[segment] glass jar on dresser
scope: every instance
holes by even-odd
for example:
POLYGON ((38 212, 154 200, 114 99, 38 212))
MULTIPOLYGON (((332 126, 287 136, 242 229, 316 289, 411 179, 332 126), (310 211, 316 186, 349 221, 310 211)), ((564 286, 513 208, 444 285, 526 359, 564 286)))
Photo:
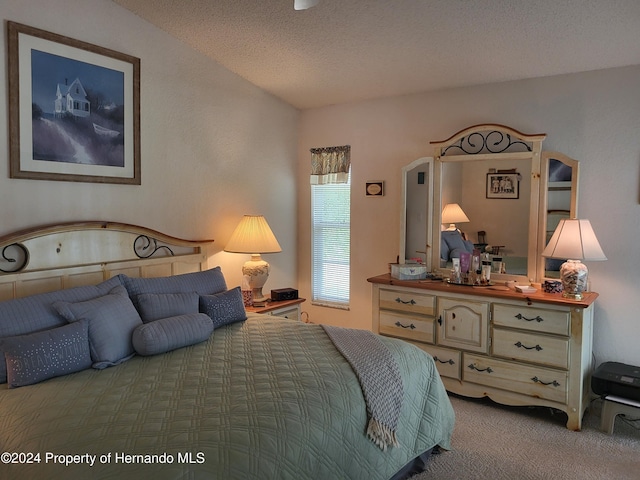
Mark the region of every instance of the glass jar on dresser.
POLYGON ((583 415, 589 403, 590 388, 589 379, 592 362, 593 306, 597 294, 591 291, 580 301, 564 299, 561 295, 538 292, 531 294, 518 293, 510 289, 498 290, 482 287, 459 286, 446 283, 415 280, 398 280, 387 274, 368 278, 373 290, 373 329, 376 333, 405 339, 432 355, 448 392, 471 397, 488 397, 499 403, 520 406, 530 405, 547 406, 561 410, 568 415, 567 428, 580 431, 583 415))

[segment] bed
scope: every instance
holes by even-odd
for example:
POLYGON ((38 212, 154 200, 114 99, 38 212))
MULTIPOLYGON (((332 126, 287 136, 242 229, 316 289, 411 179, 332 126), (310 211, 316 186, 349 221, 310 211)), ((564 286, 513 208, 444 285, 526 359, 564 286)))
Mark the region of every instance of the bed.
MULTIPOLYGON (((220 314, 240 289, 227 287, 219 268, 209 264, 211 242, 188 242, 140 227, 106 222, 88 222, 38 228, 0 238, 0 350, 4 351, 8 383, 0 386, 0 453, 0 478, 307 479, 386 479, 406 477, 422 468, 433 447, 449 448, 454 421, 454 413, 431 357, 416 347, 396 339, 374 336, 368 340, 381 345, 397 367, 402 383, 402 400, 395 430, 397 445, 378 445, 366 434, 372 415, 366 387, 355 365, 324 326, 238 311, 237 304, 220 314), (177 300, 174 304, 162 304, 165 313, 197 292, 199 312, 144 321, 133 330, 134 354, 97 369, 93 340, 97 322, 78 313, 80 306, 95 305, 112 296, 120 303, 130 302, 143 319, 150 313, 143 302, 156 295, 177 300), (15 372, 15 344, 26 346, 26 341, 73 328, 78 338, 89 339, 92 366, 15 386, 22 370, 15 372), (35 298, 40 300, 31 317, 18 320, 12 316, 35 298), (196 342, 186 342, 184 315, 193 317, 196 342), (31 326, 39 307, 52 324, 31 326), (213 310, 202 309, 203 299, 224 298, 213 310), (179 341, 165 337, 167 325, 178 325, 179 341), (160 292, 131 293, 151 286, 160 292), (166 285, 178 285, 177 293, 167 291, 166 285), (200 327, 210 319, 212 332, 200 327), (69 321, 67 308, 79 318, 69 321), (138 339, 154 339, 150 347, 138 339), (150 329, 157 337, 144 336, 150 329)), ((131 309, 128 305, 113 323, 124 321, 131 309)))

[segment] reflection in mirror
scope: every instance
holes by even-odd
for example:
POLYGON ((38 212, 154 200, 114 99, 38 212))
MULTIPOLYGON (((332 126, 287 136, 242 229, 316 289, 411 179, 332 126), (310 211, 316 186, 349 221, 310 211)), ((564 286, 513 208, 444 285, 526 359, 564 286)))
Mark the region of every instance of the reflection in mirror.
MULTIPOLYGON (((498 160, 472 160, 461 162, 442 162, 442 205, 458 203, 469 219, 466 223, 456 224, 463 234, 463 240, 467 240, 483 253, 488 253, 501 259, 501 272, 496 271, 492 273, 504 273, 512 275, 527 275, 528 261, 529 218, 531 202, 531 159, 506 158, 498 160), (509 180, 513 185, 505 185, 503 178, 509 180), (510 172, 502 175, 498 172, 510 172)), ((447 235, 447 239, 440 239, 441 266, 450 268, 451 260, 457 253, 454 245, 447 246, 447 242, 451 243, 451 237, 447 235)), ((443 229, 448 227, 447 219, 442 216, 443 229)))
POLYGON ((430 271, 431 268, 431 257, 430 253, 431 243, 432 213, 432 199, 433 165, 431 157, 423 157, 402 168, 402 202, 399 263, 412 263, 417 262, 425 264, 430 271))
MULTIPOLYGON (((540 232, 544 232, 544 236, 541 240, 542 244, 541 252, 547 244, 560 220, 564 218, 577 218, 578 179, 579 171, 579 162, 558 152, 542 152, 542 165, 543 185, 546 185, 546 203, 541 201, 541 221, 540 232)), ((559 278, 559 269, 564 260, 544 258, 539 261, 543 264, 543 277, 550 278, 559 278)))

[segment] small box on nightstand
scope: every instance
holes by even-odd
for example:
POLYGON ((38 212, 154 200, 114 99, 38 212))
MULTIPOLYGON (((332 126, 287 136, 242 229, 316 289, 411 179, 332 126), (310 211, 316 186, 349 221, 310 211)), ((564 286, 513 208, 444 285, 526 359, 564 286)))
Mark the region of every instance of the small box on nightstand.
POLYGON ((285 288, 279 289, 271 290, 271 300, 276 301, 293 300, 298 298, 298 290, 291 288, 285 288))

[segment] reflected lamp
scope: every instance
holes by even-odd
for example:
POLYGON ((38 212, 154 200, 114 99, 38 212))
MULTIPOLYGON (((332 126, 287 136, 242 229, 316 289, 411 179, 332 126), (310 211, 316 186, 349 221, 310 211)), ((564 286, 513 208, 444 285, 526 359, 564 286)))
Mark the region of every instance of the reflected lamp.
POLYGON ((470 221, 464 212, 461 208, 458 203, 449 203, 451 204, 446 204, 442 212, 442 224, 449 224, 448 230, 457 230, 456 223, 464 223, 470 221))

